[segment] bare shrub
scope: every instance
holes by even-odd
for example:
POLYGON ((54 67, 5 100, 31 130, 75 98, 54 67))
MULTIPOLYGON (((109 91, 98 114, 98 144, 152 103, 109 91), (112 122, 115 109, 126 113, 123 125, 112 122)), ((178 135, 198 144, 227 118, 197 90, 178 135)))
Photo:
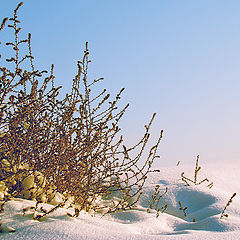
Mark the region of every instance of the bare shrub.
MULTIPOLYGON (((35 69, 31 46, 31 34, 25 39, 19 39, 20 28, 17 13, 22 3, 22 1, 14 11, 14 16, 10 18, 8 27, 14 31, 15 41, 5 43, 9 47, 13 48, 14 56, 6 60, 6 67, 0 67, 0 169, 0 181, 5 184, 6 193, 14 197, 21 197, 31 199, 35 199, 39 202, 50 202, 57 198, 61 202, 71 201, 76 207, 77 211, 100 211, 107 213, 132 208, 139 198, 146 178, 151 169, 152 163, 157 157, 157 151, 162 135, 162 130, 155 145, 151 147, 146 158, 141 160, 150 137, 150 128, 156 114, 154 113, 149 123, 145 127, 145 134, 135 146, 128 148, 124 145, 123 137, 119 135, 120 129, 118 124, 129 105, 119 110, 117 105, 124 89, 119 92, 112 101, 110 95, 105 89, 96 96, 92 96, 91 90, 102 78, 88 82, 89 52, 87 42, 82 60, 77 63, 78 71, 73 81, 71 92, 62 99, 58 96, 61 87, 55 87, 53 71, 53 64, 49 73, 35 69), (24 55, 20 50, 25 47, 28 53, 24 55), (144 163, 139 165, 140 160, 144 163)), ((0 30, 4 29, 7 19, 5 18, 1 26, 0 30)))

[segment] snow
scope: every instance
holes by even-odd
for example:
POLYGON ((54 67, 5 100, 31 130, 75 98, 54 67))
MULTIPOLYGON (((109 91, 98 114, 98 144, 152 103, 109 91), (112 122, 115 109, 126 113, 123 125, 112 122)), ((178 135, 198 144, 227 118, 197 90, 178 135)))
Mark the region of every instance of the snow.
MULTIPOLYGON (((194 166, 180 166, 165 168, 158 172, 150 174, 145 185, 143 194, 137 206, 132 210, 112 214, 103 216, 99 214, 93 216, 84 212, 80 213, 79 217, 73 218, 66 215, 72 211, 71 209, 61 208, 58 209, 42 221, 37 221, 32 219, 34 212, 29 209, 23 217, 23 208, 35 206, 34 202, 29 200, 17 199, 7 202, 5 210, 1 215, 1 222, 3 225, 3 233, 0 233, 0 238, 7 240, 29 240, 50 239, 58 240, 62 239, 77 240, 82 239, 99 240, 103 239, 136 240, 158 239, 165 240, 171 239, 186 240, 209 239, 207 240, 220 239, 240 239, 240 186, 239 182, 240 174, 240 168, 235 164, 219 164, 215 166, 203 166, 198 175, 199 182, 207 177, 207 178, 214 183, 211 189, 206 186, 210 183, 204 182, 198 186, 192 183, 188 187, 181 179, 181 173, 184 171, 186 177, 193 179, 194 171, 194 166), (160 198, 158 206, 160 208, 168 204, 168 206, 164 212, 160 212, 158 217, 156 217, 156 210, 151 209, 149 214, 147 210, 156 185, 159 185, 160 192, 163 196, 160 198), (220 218, 223 209, 233 194, 237 194, 224 212, 229 216, 220 218), (185 216, 184 211, 179 209, 179 200, 183 208, 187 207, 185 216), (15 228, 15 232, 10 232, 11 228, 15 228), (167 193, 163 194, 168 187, 167 193)), ((51 205, 44 204, 44 208, 51 208, 51 205)))

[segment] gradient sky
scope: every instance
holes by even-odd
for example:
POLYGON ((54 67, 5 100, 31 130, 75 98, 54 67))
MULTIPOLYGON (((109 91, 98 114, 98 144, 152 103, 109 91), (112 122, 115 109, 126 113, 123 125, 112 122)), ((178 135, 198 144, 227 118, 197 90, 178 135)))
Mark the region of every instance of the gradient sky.
MULTIPOLYGON (((235 161, 240 163, 240 31, 240 0, 234 0, 139 0, 64 0, 25 0, 23 5, 19 12, 19 16, 22 20, 24 33, 32 32, 33 53, 36 59, 35 65, 47 70, 53 62, 55 65, 55 73, 58 84, 63 85, 64 91, 68 91, 75 73, 77 60, 81 58, 84 47, 85 41, 89 42, 90 57, 91 61, 89 79, 104 77, 105 81, 101 83, 98 87, 106 88, 114 95, 124 86, 126 89, 122 99, 122 104, 130 103, 130 107, 120 125, 123 130, 127 143, 132 144, 145 132, 143 127, 151 117, 153 112, 158 112, 152 130, 152 137, 156 138, 160 130, 164 129, 164 136, 159 151, 161 158, 155 166, 175 165, 179 160, 183 163, 193 163, 197 154, 200 154, 200 163, 215 163, 227 161, 235 161)), ((0 17, 10 16, 19 1, 11 0, 0 0, 0 17)), ((7 37, 2 33, 3 38, 7 37)))

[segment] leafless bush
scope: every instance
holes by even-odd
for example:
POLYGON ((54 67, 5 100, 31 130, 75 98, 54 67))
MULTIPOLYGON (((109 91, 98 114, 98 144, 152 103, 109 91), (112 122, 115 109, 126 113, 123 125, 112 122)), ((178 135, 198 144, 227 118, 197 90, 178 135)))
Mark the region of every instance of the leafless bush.
POLYGON ((5 187, 6 193, 14 197, 22 197, 30 199, 35 199, 40 202, 51 202, 59 193, 64 203, 67 199, 76 205, 78 210, 110 212, 132 208, 139 198, 146 178, 151 169, 152 163, 157 157, 157 151, 162 135, 162 130, 156 143, 149 151, 141 166, 139 163, 147 146, 150 136, 150 128, 156 113, 145 127, 145 134, 135 146, 128 148, 124 145, 123 137, 119 135, 120 129, 118 124, 129 105, 119 110, 117 105, 124 89, 119 92, 112 101, 105 89, 96 96, 92 96, 91 90, 100 79, 88 82, 89 52, 87 42, 82 60, 77 63, 78 71, 73 81, 71 91, 62 100, 58 95, 61 87, 55 87, 53 71, 53 64, 49 73, 35 69, 31 46, 31 34, 25 39, 19 39, 20 26, 17 13, 22 3, 22 1, 14 11, 14 15, 11 19, 4 18, 0 30, 3 30, 6 23, 11 22, 7 27, 13 30, 15 38, 14 42, 6 42, 7 46, 13 48, 14 56, 6 60, 6 66, 0 68, 0 170, 0 181, 5 187), (29 53, 25 54, 20 50, 25 47, 29 53))

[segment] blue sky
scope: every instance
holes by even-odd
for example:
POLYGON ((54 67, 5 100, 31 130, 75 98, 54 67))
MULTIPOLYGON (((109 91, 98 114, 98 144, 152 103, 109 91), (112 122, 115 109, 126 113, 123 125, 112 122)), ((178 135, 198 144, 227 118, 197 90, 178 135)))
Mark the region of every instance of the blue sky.
MULTIPOLYGON (((137 0, 98 0, 78 1, 44 0, 38 1, 26 0, 19 13, 25 33, 31 32, 33 52, 36 58, 35 64, 41 68, 48 69, 54 63, 57 84, 63 85, 64 91, 68 91, 75 73, 77 60, 81 58, 85 42, 88 41, 92 61, 89 75, 90 79, 104 77, 105 81, 101 83, 98 87, 106 88, 114 95, 124 86, 126 89, 122 99, 122 105, 130 102, 130 108, 120 124, 123 130, 127 143, 131 144, 141 137, 144 130, 143 126, 150 118, 153 112, 158 112, 152 130, 152 137, 156 138, 160 130, 164 129, 164 136, 159 151, 161 158, 156 166, 175 165, 179 160, 183 163, 193 163, 197 154, 200 154, 200 161, 204 163, 214 163, 226 161, 240 161, 240 66, 240 1, 236 0, 223 1, 219 0, 167 0, 151 0, 147 1, 137 0)), ((10 16, 19 1, 0 0, 0 17, 10 16)), ((2 35, 4 39, 8 37, 3 31, 2 35)))

